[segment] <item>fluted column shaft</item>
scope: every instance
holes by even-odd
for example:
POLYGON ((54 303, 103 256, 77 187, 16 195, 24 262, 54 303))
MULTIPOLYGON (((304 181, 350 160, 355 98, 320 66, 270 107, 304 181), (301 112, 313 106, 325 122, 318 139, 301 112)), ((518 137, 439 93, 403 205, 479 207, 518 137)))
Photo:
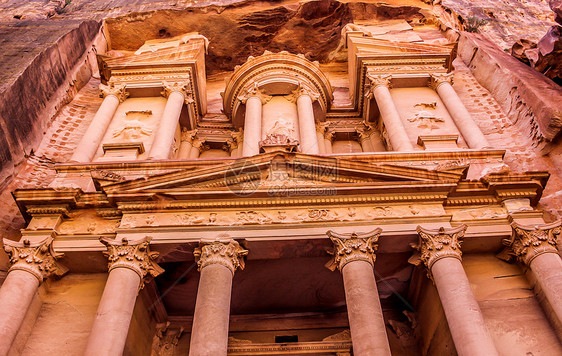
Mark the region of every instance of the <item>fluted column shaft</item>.
POLYGON ((466 224, 454 229, 429 230, 418 227, 418 232, 420 236, 420 242, 417 247, 421 252, 421 258, 433 279, 439 295, 456 349, 459 356, 477 356, 488 355, 493 356, 498 354, 492 339, 486 327, 484 319, 461 262, 462 253, 460 249, 463 236, 466 229, 466 224))
POLYGON ((203 240, 198 248, 194 251, 201 274, 198 288, 191 337, 189 356, 227 356, 228 331, 232 282, 233 275, 236 269, 244 267, 243 257, 249 252, 240 247, 238 243, 232 240, 217 240, 211 241, 203 240))
POLYGON ((159 255, 149 250, 150 237, 133 242, 129 242, 125 239, 118 241, 104 238, 100 239, 108 248, 107 254, 109 262, 109 274, 87 343, 84 356, 120 356, 123 352, 138 292, 143 286, 144 277, 148 274, 156 276, 164 271, 153 260, 159 255))
POLYGON ((298 96, 297 101, 298 118, 299 122, 300 144, 301 152, 311 154, 319 154, 319 147, 316 132, 316 128, 313 107, 313 102, 310 94, 305 92, 298 96))
POLYGON ((519 259, 519 261, 529 267, 534 279, 538 285, 544 296, 549 307, 545 312, 555 327, 559 338, 562 340, 562 260, 558 252, 557 245, 558 237, 562 232, 561 221, 555 223, 532 226, 521 225, 515 222, 511 224, 514 232, 510 240, 505 241, 511 254, 519 259))
POLYGON ((56 254, 52 249, 52 237, 39 243, 30 243, 29 241, 17 242, 4 239, 4 248, 10 257, 11 268, 0 290, 0 356, 7 355, 24 319, 39 286, 43 279, 52 274, 62 275, 67 271, 54 260, 62 256, 62 254, 56 254))
POLYGON ((359 356, 378 356, 391 355, 382 309, 380 302, 373 269, 378 238, 382 230, 377 229, 369 233, 344 235, 330 231, 326 232, 334 244, 334 259, 325 266, 332 270, 339 269, 343 276, 347 308, 354 355, 359 356))
POLYGON ((408 136, 397 109, 392 98, 389 88, 390 82, 390 76, 368 76, 372 84, 371 92, 377 104, 383 122, 386 129, 391 146, 396 151, 409 151, 413 150, 413 146, 408 136))
POLYGON ((72 162, 90 162, 94 157, 97 150, 101 143, 119 105, 128 95, 124 86, 113 87, 100 85, 100 91, 104 99, 102 103, 76 149, 71 159, 72 162))
POLYGON ((260 97, 256 96, 251 96, 246 101, 246 109, 244 129, 243 149, 242 156, 246 157, 259 154, 259 143, 261 139, 262 123, 262 101, 260 97))
POLYGON ((174 83, 172 84, 164 83, 164 92, 168 98, 157 130, 150 150, 149 157, 151 159, 167 159, 169 158, 173 143, 177 128, 179 124, 179 120, 183 106, 187 99, 187 89, 188 83, 174 83))
POLYGON ((452 85, 452 75, 432 75, 432 84, 448 111, 469 147, 475 149, 481 149, 489 146, 489 143, 458 96, 452 85))

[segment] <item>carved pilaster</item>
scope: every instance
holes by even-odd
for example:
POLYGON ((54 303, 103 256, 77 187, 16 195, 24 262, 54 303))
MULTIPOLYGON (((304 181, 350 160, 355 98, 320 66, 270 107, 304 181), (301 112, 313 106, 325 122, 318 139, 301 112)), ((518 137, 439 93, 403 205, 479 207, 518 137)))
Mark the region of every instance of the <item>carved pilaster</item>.
POLYGON ((126 86, 122 84, 120 85, 116 85, 113 83, 109 84, 111 85, 107 85, 101 84, 99 86, 100 93, 100 97, 104 98, 110 95, 112 95, 118 98, 119 102, 123 102, 129 95, 129 94, 126 90, 126 86))
POLYGON ((442 74, 430 74, 431 78, 430 79, 429 87, 433 89, 434 90, 436 90, 438 86, 444 83, 448 83, 452 85, 453 83, 453 73, 451 72, 452 73, 442 74))
POLYGON ((130 241, 125 238, 119 241, 109 238, 100 237, 100 241, 107 247, 107 251, 103 253, 108 259, 108 268, 109 272, 116 268, 127 268, 132 270, 138 274, 141 280, 140 289, 144 287, 144 278, 148 275, 156 277, 165 271, 155 262, 160 253, 151 251, 149 245, 152 237, 147 237, 134 241, 130 241))
POLYGON ((558 236, 562 233, 561 220, 550 224, 531 226, 521 225, 515 222, 511 224, 513 231, 512 235, 510 239, 506 239, 502 242, 507 246, 507 252, 508 256, 517 258, 521 262, 528 266, 534 258, 545 253, 559 253, 556 247, 558 236))
POLYGON ((348 263, 354 261, 365 261, 369 263, 373 266, 376 258, 375 251, 376 253, 378 239, 383 230, 378 228, 373 231, 361 234, 354 233, 350 234, 338 234, 331 230, 326 233, 334 245, 334 249, 327 252, 335 257, 325 265, 327 268, 333 271, 337 269, 341 270, 348 263))
POLYGON ((450 257, 461 260, 462 253, 461 248, 462 240, 468 225, 464 224, 456 228, 446 229, 442 227, 437 230, 429 229, 425 229, 420 226, 416 227, 420 238, 418 244, 410 245, 421 253, 419 257, 430 272, 434 263, 440 259, 450 257))
POLYGON ((233 273, 238 269, 244 269, 245 265, 244 258, 249 252, 243 248, 235 241, 231 239, 222 239, 210 240, 202 239, 200 243, 199 247, 194 250, 194 255, 196 259, 198 267, 198 271, 209 265, 214 264, 219 264, 225 266, 233 273))
POLYGON ((190 81, 168 82, 164 81, 162 84, 164 89, 161 93, 164 97, 168 98, 172 92, 177 92, 181 93, 184 97, 185 103, 189 105, 194 103, 193 94, 190 87, 190 81))
POLYGON ((241 104, 246 104, 247 100, 252 97, 256 97, 260 99, 262 103, 262 105, 266 104, 270 99, 271 101, 272 96, 266 95, 259 87, 257 83, 258 82, 255 82, 245 90, 242 95, 238 96, 238 100, 239 100, 243 103, 241 104))
POLYGON ((40 282, 51 275, 62 276, 69 270, 66 267, 56 261, 64 255, 55 252, 52 245, 53 239, 51 236, 42 241, 33 243, 26 239, 20 242, 12 241, 13 240, 3 239, 4 249, 8 255, 11 266, 9 271, 16 270, 22 270, 30 273, 36 277, 40 282))

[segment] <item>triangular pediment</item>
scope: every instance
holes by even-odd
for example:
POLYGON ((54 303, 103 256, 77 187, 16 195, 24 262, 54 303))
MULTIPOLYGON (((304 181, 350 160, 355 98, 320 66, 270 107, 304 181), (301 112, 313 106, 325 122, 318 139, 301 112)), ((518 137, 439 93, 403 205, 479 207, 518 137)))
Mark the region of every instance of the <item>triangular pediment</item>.
POLYGON ((222 190, 268 189, 272 187, 289 187, 316 188, 320 186, 331 186, 352 185, 363 186, 371 184, 398 184, 406 182, 456 182, 463 178, 465 172, 454 171, 450 172, 430 170, 386 164, 375 165, 371 163, 296 153, 291 153, 278 151, 238 160, 225 162, 217 165, 191 170, 181 170, 169 173, 151 176, 147 178, 118 182, 104 186, 103 190, 108 194, 120 192, 157 192, 168 193, 190 190, 222 190))

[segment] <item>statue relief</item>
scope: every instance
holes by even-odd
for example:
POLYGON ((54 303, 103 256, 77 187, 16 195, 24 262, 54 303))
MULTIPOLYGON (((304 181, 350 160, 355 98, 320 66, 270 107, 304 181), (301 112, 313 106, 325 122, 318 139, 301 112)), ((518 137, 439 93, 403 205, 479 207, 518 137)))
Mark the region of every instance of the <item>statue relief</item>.
POLYGON ((115 138, 121 137, 127 141, 138 140, 144 135, 148 136, 152 134, 152 129, 148 128, 148 125, 141 120, 148 118, 153 115, 151 110, 146 110, 144 111, 127 111, 124 119, 124 123, 112 132, 112 137, 115 138))

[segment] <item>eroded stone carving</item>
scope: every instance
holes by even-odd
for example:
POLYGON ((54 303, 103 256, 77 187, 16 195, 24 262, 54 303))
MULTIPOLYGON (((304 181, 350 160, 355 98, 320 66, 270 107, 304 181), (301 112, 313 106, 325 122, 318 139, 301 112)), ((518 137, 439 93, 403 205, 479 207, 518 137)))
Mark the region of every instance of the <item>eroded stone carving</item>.
POLYGON ((348 263, 354 261, 365 261, 369 263, 373 266, 376 258, 375 253, 378 247, 377 243, 379 237, 382 232, 382 229, 378 228, 374 230, 366 233, 359 234, 355 233, 349 234, 339 234, 331 230, 326 233, 334 245, 334 249, 327 252, 335 257, 326 264, 327 268, 333 271, 337 269, 341 270, 348 263))
POLYGON ((149 245, 152 238, 148 236, 132 242, 125 238, 118 240, 104 237, 100 238, 100 242, 107 246, 107 251, 103 253, 108 259, 108 271, 118 268, 127 268, 132 270, 139 275, 141 281, 139 289, 142 289, 144 285, 144 278, 148 275, 156 277, 165 271, 154 261, 159 257, 159 252, 150 251, 149 245))
POLYGON ((406 119, 410 122, 417 123, 417 127, 423 129, 427 129, 432 130, 441 128, 442 124, 444 124, 445 120, 426 110, 423 110, 415 113, 413 117, 406 119))
POLYGON ((174 328, 170 328, 170 322, 163 324, 158 324, 156 328, 156 335, 154 336, 152 348, 151 356, 173 356, 177 347, 180 338, 184 330, 183 327, 174 328))
POLYGON ((243 104, 246 104, 247 100, 252 97, 255 97, 260 99, 263 105, 270 101, 272 97, 272 96, 266 94, 260 89, 258 84, 255 80, 244 92, 242 95, 238 96, 238 100, 243 104))
POLYGON ((248 251, 241 247, 238 242, 231 239, 219 239, 214 240, 206 239, 201 240, 198 248, 195 249, 193 253, 197 262, 198 270, 200 271, 208 265, 215 264, 219 264, 225 266, 233 273, 238 269, 244 269, 245 265, 244 258, 248 253, 248 251))
POLYGON ((562 232, 561 222, 560 220, 550 224, 531 226, 522 225, 515 222, 511 223, 513 233, 510 239, 506 239, 502 242, 507 246, 507 255, 510 257, 515 257, 524 264, 529 265, 533 259, 542 254, 547 253, 558 253, 557 247, 557 238, 562 232))
POLYGON ((447 83, 451 85, 453 84, 453 72, 445 74, 441 73, 437 74, 434 73, 430 74, 431 77, 429 85, 432 89, 436 90, 438 86, 444 83, 447 83))
POLYGON ((165 81, 162 84, 164 89, 161 93, 164 97, 168 98, 172 92, 178 92, 182 94, 184 98, 186 104, 194 104, 193 94, 191 90, 190 80, 186 80, 184 81, 171 82, 165 81))
POLYGON ((36 277, 40 282, 52 275, 62 276, 69 270, 57 261, 64 254, 55 252, 52 245, 53 237, 49 237, 40 242, 31 242, 25 238, 22 242, 3 239, 4 249, 8 255, 11 266, 9 271, 18 270, 22 270, 30 273, 36 277))
POLYGON ((420 259, 430 272, 434 263, 440 259, 449 257, 456 258, 460 260, 462 255, 461 246, 464 235, 468 225, 463 224, 458 227, 449 229, 442 227, 437 230, 429 229, 425 229, 420 226, 417 227, 417 231, 420 238, 418 244, 412 244, 411 246, 420 252, 420 259))

